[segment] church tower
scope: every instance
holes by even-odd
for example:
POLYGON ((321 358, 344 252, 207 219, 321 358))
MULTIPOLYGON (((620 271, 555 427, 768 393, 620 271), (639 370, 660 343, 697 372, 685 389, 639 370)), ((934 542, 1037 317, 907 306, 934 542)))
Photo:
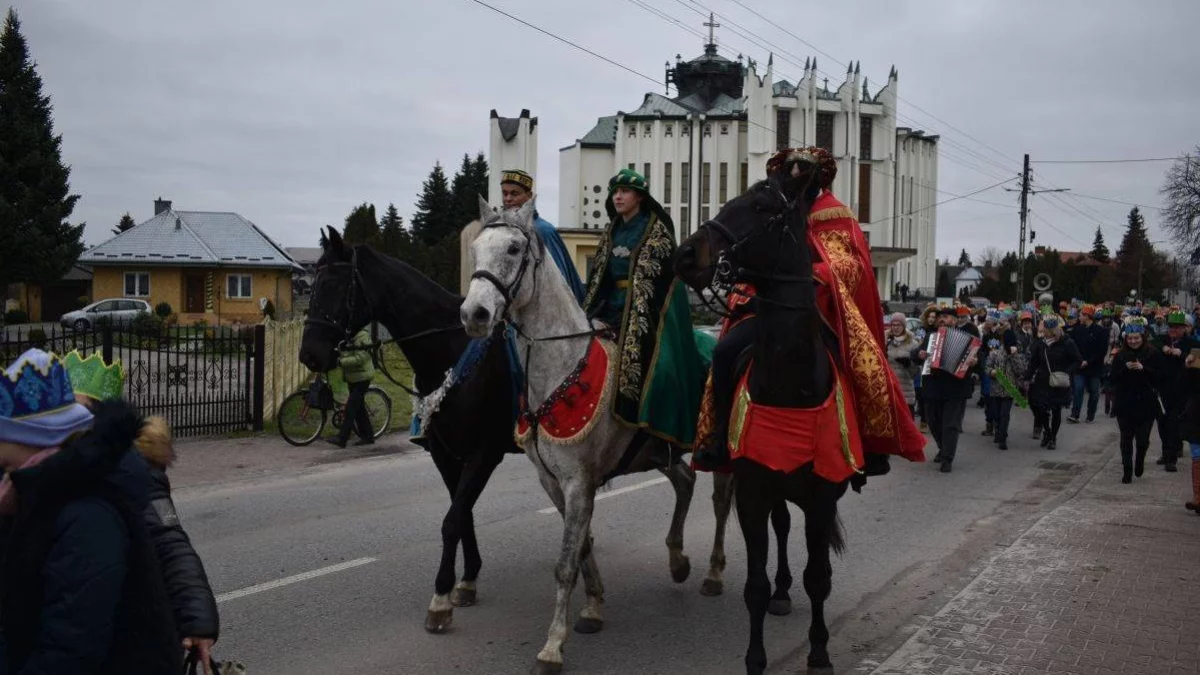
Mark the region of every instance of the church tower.
POLYGON ((535 193, 537 184, 537 117, 530 117, 530 111, 524 108, 517 118, 500 117, 494 108, 490 114, 490 118, 489 187, 488 200, 495 205, 500 205, 500 178, 502 171, 509 169, 521 169, 535 178, 535 193))

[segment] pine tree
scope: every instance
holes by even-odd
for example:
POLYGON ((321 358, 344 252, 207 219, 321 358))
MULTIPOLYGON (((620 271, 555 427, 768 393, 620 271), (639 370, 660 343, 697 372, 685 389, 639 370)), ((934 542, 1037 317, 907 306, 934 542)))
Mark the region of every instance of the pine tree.
POLYGON ((377 220, 374 205, 364 203, 354 208, 346 219, 343 236, 345 243, 350 245, 363 244, 369 244, 374 245, 378 240, 380 233, 380 228, 377 220))
POLYGON ((481 150, 477 155, 472 166, 472 170, 476 192, 486 200, 489 200, 489 166, 484 154, 481 150))
POLYGON ((44 283, 61 278, 77 260, 83 249, 82 239, 84 224, 72 225, 67 222, 80 196, 70 194, 68 167, 62 163, 61 136, 54 133, 50 98, 42 93, 42 82, 35 69, 16 12, 9 8, 0 37, 0 288, 11 282, 44 283))
POLYGON ((379 223, 379 234, 377 246, 378 250, 384 254, 404 260, 410 263, 414 262, 409 259, 411 255, 411 238, 409 232, 403 227, 403 221, 394 204, 389 203, 387 210, 379 223))
POLYGON ((1097 227, 1091 252, 1089 253, 1089 257, 1094 260, 1101 263, 1109 263, 1111 259, 1110 252, 1104 241, 1103 233, 1099 224, 1097 227))
POLYGON ((429 246, 439 243, 449 235, 457 232, 462 223, 456 225, 453 220, 454 214, 453 197, 446 177, 441 165, 437 163, 424 183, 422 193, 418 199, 416 210, 412 218, 412 233, 417 240, 429 246))
POLYGON ((950 277, 947 267, 942 267, 938 273, 936 282, 935 293, 938 297, 949 297, 954 295, 954 282, 950 277))
POLYGON ((958 266, 972 266, 972 261, 969 255, 964 248, 961 251, 958 262, 958 266))
POLYGON ((464 154, 460 168, 453 178, 450 188, 453 202, 452 217, 451 221, 460 228, 478 218, 478 198, 474 193, 474 166, 471 158, 468 154, 464 154))
POLYGON ((1142 298, 1151 298, 1157 295, 1156 291, 1161 288, 1158 259, 1149 240, 1144 220, 1137 206, 1130 211, 1127 221, 1127 228, 1115 259, 1119 273, 1118 278, 1122 286, 1129 289, 1142 288, 1142 298))
POLYGON ((130 213, 126 212, 121 218, 116 227, 112 232, 114 235, 118 235, 136 226, 136 223, 133 219, 130 213))

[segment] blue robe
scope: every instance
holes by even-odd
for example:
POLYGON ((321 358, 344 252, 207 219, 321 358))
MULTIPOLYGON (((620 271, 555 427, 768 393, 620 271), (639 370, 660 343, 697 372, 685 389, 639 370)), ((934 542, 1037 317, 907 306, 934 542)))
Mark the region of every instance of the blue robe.
POLYGON ((585 287, 556 228, 550 223, 539 216, 535 212, 534 226, 547 251, 566 280, 578 303, 582 304, 585 292, 585 287))

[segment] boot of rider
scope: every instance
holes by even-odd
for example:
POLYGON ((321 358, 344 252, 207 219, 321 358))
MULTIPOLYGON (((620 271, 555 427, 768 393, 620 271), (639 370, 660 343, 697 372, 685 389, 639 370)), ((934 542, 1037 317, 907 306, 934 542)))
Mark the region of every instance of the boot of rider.
POLYGON ((1192 481, 1193 497, 1192 501, 1186 503, 1186 508, 1200 515, 1200 458, 1193 458, 1192 463, 1192 481))

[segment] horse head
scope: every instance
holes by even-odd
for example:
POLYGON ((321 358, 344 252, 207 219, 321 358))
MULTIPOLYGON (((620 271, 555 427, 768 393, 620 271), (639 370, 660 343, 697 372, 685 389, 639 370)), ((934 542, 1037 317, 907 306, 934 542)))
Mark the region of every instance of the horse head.
POLYGON ((483 227, 471 247, 474 267, 467 293, 460 310, 461 321, 468 334, 474 337, 488 336, 499 322, 528 303, 534 292, 534 275, 544 256, 544 250, 533 224, 534 201, 530 200, 518 209, 498 211, 480 197, 480 219, 483 227))
POLYGON ((300 347, 299 360, 311 371, 321 373, 330 370, 336 363, 335 356, 339 346, 370 321, 370 309, 359 286, 356 267, 358 254, 354 247, 346 245, 340 234, 332 227, 328 227, 328 232, 323 232, 320 241, 323 252, 317 263, 316 274, 311 291, 311 298, 300 347))
POLYGON ((716 283, 728 283, 741 280, 739 272, 752 268, 760 270, 775 268, 782 250, 780 244, 782 236, 804 243, 807 232, 807 213, 821 190, 821 165, 816 156, 803 152, 790 153, 782 166, 775 166, 767 179, 755 184, 743 194, 726 203, 714 218, 702 224, 677 250, 674 261, 675 273, 686 283, 698 292, 710 288, 716 283))

